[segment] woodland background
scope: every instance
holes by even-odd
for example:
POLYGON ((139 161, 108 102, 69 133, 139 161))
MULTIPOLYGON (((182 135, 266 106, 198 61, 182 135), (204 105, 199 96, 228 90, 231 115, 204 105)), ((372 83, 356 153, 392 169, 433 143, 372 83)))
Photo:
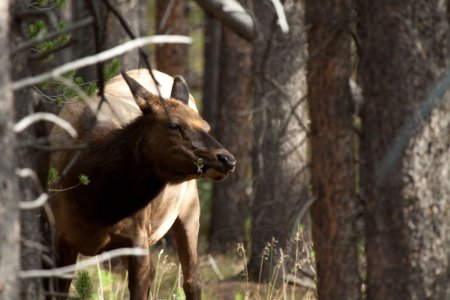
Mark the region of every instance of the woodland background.
MULTIPOLYGON (((211 124, 213 133, 238 159, 238 168, 233 176, 221 183, 199 182, 202 201, 201 238, 204 299, 450 299, 450 55, 450 1, 435 0, 397 1, 340 0, 330 1, 298 0, 196 0, 111 0, 93 1, 47 0, 1 0, 0 8, 0 165, 0 299, 42 299, 45 293, 41 278, 25 279, 22 271, 54 267, 50 227, 44 206, 25 210, 26 202, 48 193, 49 167, 49 123, 40 122, 21 132, 15 126, 18 121, 37 112, 57 113, 61 105, 77 96, 79 88, 92 95, 99 83, 99 66, 93 65, 24 87, 22 79, 46 72, 65 63, 111 48, 130 39, 108 5, 120 11, 135 36, 162 34, 191 35, 192 45, 168 44, 142 47, 154 67, 169 74, 185 76, 206 120, 211 124)), ((161 264, 153 293, 159 299, 183 299, 173 246, 168 236, 162 244, 151 250, 161 264)), ((116 273, 116 263, 90 270, 97 298, 121 299, 125 293, 124 278, 116 273)), ((135 50, 106 63, 106 77, 145 65, 142 59, 135 50)))

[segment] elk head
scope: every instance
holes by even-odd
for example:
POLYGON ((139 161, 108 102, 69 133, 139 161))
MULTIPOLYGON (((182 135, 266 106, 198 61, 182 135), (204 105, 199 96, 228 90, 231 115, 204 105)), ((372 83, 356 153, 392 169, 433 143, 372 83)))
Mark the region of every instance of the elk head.
POLYGON ((165 110, 158 96, 152 94, 122 70, 122 75, 127 83, 142 114, 135 122, 142 122, 141 132, 137 133, 141 136, 139 146, 136 151, 142 152, 142 159, 149 163, 157 176, 170 183, 176 183, 187 180, 198 178, 202 176, 216 180, 223 180, 235 169, 236 159, 215 139, 209 133, 210 127, 206 121, 201 118, 199 114, 188 106, 189 100, 189 91, 184 79, 180 76, 175 77, 170 98, 165 103, 168 111, 165 110))

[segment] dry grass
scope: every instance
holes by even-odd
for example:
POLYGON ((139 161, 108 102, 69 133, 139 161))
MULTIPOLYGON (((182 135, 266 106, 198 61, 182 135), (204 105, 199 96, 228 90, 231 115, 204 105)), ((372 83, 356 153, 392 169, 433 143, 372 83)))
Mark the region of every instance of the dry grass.
MULTIPOLYGON (((245 267, 246 263, 245 250, 239 246, 237 252, 224 255, 214 256, 207 254, 200 256, 199 270, 202 281, 202 289, 203 299, 210 300, 309 300, 315 299, 315 291, 316 290, 286 283, 277 288, 270 284, 260 284, 247 281, 245 277, 245 267), (243 274, 242 276, 236 274, 243 274)), ((166 250, 155 246, 152 250, 152 257, 156 270, 155 279, 151 288, 153 299, 167 299, 180 300, 185 299, 182 287, 182 278, 181 269, 174 250, 166 250)), ((95 294, 94 299, 116 300, 129 298, 127 287, 127 273, 121 264, 116 262, 112 262, 88 269, 94 284, 95 294)))

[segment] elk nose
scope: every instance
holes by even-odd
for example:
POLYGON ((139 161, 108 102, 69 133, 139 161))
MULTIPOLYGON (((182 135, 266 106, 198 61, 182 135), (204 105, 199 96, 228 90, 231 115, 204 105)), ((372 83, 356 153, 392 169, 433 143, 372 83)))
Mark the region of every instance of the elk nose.
POLYGON ((217 157, 223 168, 228 171, 234 171, 236 164, 236 159, 230 154, 218 154, 217 157))

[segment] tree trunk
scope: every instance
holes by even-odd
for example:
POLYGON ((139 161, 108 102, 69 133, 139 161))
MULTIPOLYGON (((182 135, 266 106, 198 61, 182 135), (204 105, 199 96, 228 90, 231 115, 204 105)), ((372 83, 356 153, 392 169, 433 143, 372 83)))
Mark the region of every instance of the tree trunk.
MULTIPOLYGON (((308 123, 305 112, 306 79, 305 75, 306 49, 306 40, 304 26, 304 9, 302 0, 284 0, 284 8, 290 28, 289 33, 283 34, 280 30, 272 3, 268 1, 254 0, 253 5, 254 18, 259 21, 258 36, 254 41, 254 96, 253 133, 254 142, 253 151, 254 201, 252 213, 252 223, 251 240, 252 244, 251 257, 248 267, 250 278, 258 280, 268 281, 280 255, 280 248, 292 259, 294 256, 289 247, 289 242, 297 230, 299 212, 308 199, 306 168, 306 127, 308 123), (277 240, 278 244, 272 243, 269 247, 265 247, 273 238, 277 240), (267 260, 261 258, 267 254, 267 260), (259 269, 262 261, 263 269, 259 269)), ((291 265, 288 258, 286 269, 289 273, 291 265)))
POLYGON ((443 98, 425 100, 427 95, 448 68, 449 42, 448 18, 445 5, 441 2, 420 0, 395 2, 382 0, 378 1, 360 1, 358 7, 360 14, 359 25, 362 53, 359 74, 365 97, 362 113, 363 136, 362 140, 363 166, 363 177, 366 207, 367 272, 367 299, 448 299, 450 238, 450 150, 450 99, 448 92, 443 98), (434 105, 428 114, 425 108, 432 100, 440 104, 434 105))
POLYGON ((18 202, 19 194, 15 174, 16 162, 14 150, 15 144, 15 137, 12 128, 14 123, 13 114, 13 96, 10 87, 9 40, 8 30, 9 26, 9 1, 2 1, 0 4, 0 50, 0 65, 2 65, 3 71, 0 75, 0 148, 1 155, 0 160, 0 247, 0 298, 6 300, 14 300, 19 298, 19 282, 17 276, 20 268, 19 253, 20 232, 18 202))
MULTIPOLYGON (((41 243, 42 239, 41 232, 41 208, 31 210, 21 210, 20 215, 21 241, 21 248, 20 253, 22 270, 42 268, 41 252, 40 248, 33 246, 41 243)), ((15 121, 19 120, 35 111, 35 107, 38 102, 30 88, 25 88, 14 93, 14 103, 15 121)), ((24 51, 11 56, 12 73, 12 79, 15 80, 26 77, 31 75, 29 59, 29 52, 24 51)), ((33 149, 25 147, 19 147, 15 152, 17 163, 16 168, 30 168, 37 173, 39 162, 39 154, 33 149)), ((28 300, 35 299, 39 299, 42 292, 42 283, 40 279, 21 280, 21 292, 20 299, 28 300)), ((38 196, 35 183, 30 178, 24 178, 19 180, 20 196, 16 201, 29 201, 33 200, 38 196)), ((15 19, 11 24, 10 33, 10 45, 17 45, 27 39, 22 30, 22 25, 27 22, 23 19, 15 19)), ((36 139, 36 133, 34 126, 17 135, 18 144, 23 143, 28 143, 36 139)), ((28 2, 20 1, 10 1, 10 8, 11 18, 28 9, 28 2)))
POLYGON ((246 234, 245 224, 249 214, 250 197, 249 192, 251 138, 245 138, 251 136, 251 129, 249 125, 251 109, 251 61, 252 49, 251 44, 226 27, 223 27, 221 47, 220 78, 218 98, 218 114, 213 131, 217 137, 235 156, 239 164, 234 174, 224 182, 214 183, 213 190, 213 200, 210 230, 209 235, 209 246, 211 251, 223 253, 236 247, 237 243, 245 242, 246 234))
MULTIPOLYGON (((108 11, 105 5, 100 1, 94 1, 93 4, 97 6, 100 14, 100 24, 103 29, 100 35, 103 42, 101 46, 103 50, 111 48, 131 39, 130 38, 116 17, 112 13, 108 11)), ((142 15, 141 10, 146 11, 146 7, 138 5, 143 2, 139 0, 130 0, 126 1, 116 0, 111 0, 111 2, 123 16, 133 32, 137 36, 141 35, 140 30, 146 27, 139 24, 146 21, 146 19, 141 19, 142 15)), ((94 31, 95 29, 92 25, 75 31, 73 35, 77 43, 76 48, 73 52, 73 58, 76 59, 95 54, 94 31)), ((119 57, 122 68, 126 70, 134 69, 139 67, 139 56, 137 50, 133 50, 119 57)), ((92 13, 86 5, 87 1, 81 0, 79 1, 72 1, 72 20, 78 20, 92 13)), ((82 69, 77 72, 86 82, 98 79, 97 76, 96 66, 94 65, 82 69)))
MULTIPOLYGON (((189 35, 189 23, 187 17, 187 1, 185 0, 172 1, 162 0, 156 0, 157 9, 156 16, 157 16, 155 25, 157 34, 170 34, 189 35)), ((158 70, 166 73, 172 76, 180 75, 187 76, 188 66, 188 45, 176 44, 164 44, 162 45, 157 45, 156 56, 158 70)))
POLYGON ((218 20, 214 19, 212 15, 205 13, 205 20, 204 45, 204 63, 202 109, 202 115, 212 128, 216 128, 217 116, 217 111, 219 82, 220 62, 221 36, 222 32, 220 23, 218 20))
POLYGON ((306 0, 306 22, 312 26, 308 31, 308 52, 310 56, 308 63, 308 96, 311 121, 311 179, 315 201, 311 210, 313 224, 312 228, 317 269, 318 284, 317 285, 318 299, 359 299, 359 278, 357 264, 357 239, 355 227, 356 213, 355 186, 355 147, 353 121, 353 106, 348 81, 351 76, 351 37, 348 31, 351 11, 349 0, 319 2, 312 0, 306 0))
MULTIPOLYGON (((108 49, 118 45, 126 41, 130 40, 130 38, 116 17, 103 6, 100 6, 105 10, 104 15, 105 13, 104 29, 105 41, 104 48, 108 49)), ((140 8, 139 3, 143 3, 138 0, 129 0, 125 1, 121 0, 111 0, 112 4, 118 9, 125 19, 133 32, 136 36, 140 36, 140 21, 145 21, 140 19, 140 8)), ((122 69, 127 70, 135 69, 139 67, 139 59, 138 50, 136 49, 125 54, 119 57, 122 69)))

